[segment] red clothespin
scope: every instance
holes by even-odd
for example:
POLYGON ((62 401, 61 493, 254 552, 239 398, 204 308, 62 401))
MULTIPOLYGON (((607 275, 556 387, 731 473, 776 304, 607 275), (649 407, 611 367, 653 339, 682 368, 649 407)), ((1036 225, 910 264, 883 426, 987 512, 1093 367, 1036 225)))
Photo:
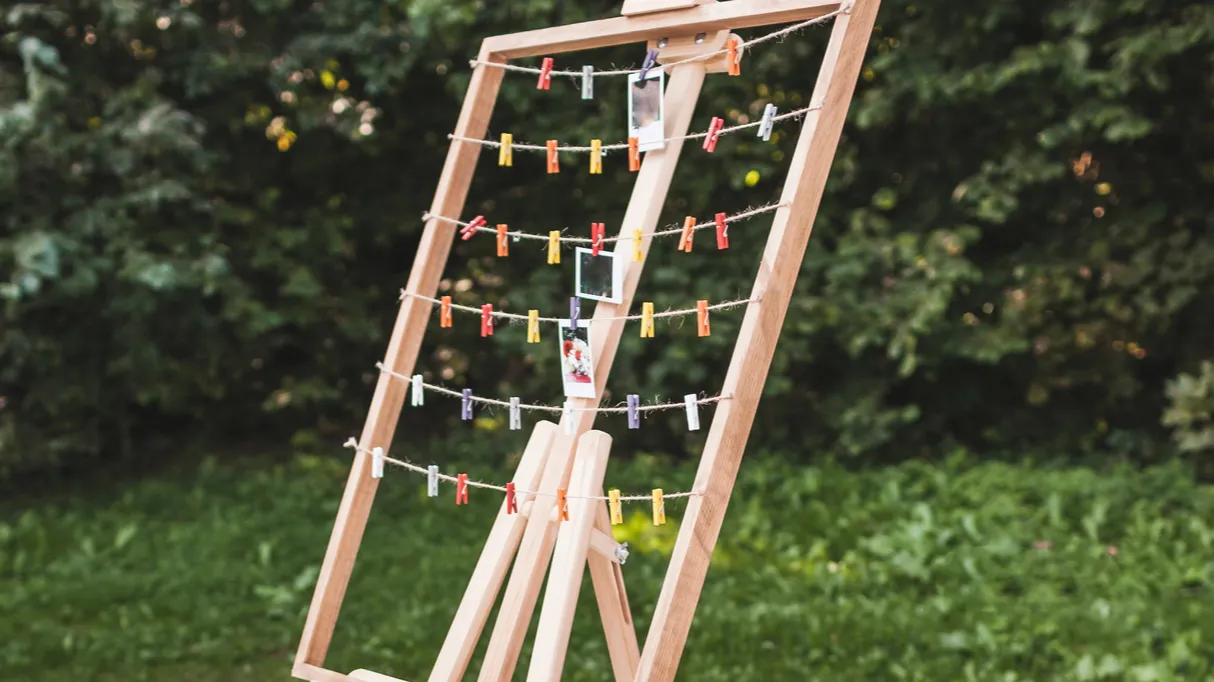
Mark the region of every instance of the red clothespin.
POLYGON ((456 502, 457 505, 468 504, 468 478, 467 474, 461 473, 457 475, 456 502))
POLYGON ((591 248, 593 256, 598 256, 602 248, 605 237, 605 223, 592 223, 591 230, 591 248))
POLYGON ((692 250, 694 233, 694 229, 696 225, 696 220, 694 216, 686 216, 682 232, 679 239, 678 250, 690 253, 692 250))
POLYGON ((715 216, 717 245, 719 250, 723 250, 729 248, 726 219, 727 217, 726 213, 717 213, 715 216))
POLYGON ((639 155, 639 138, 635 137, 628 137, 628 149, 629 169, 632 173, 640 170, 641 162, 639 155))
POLYGON ((452 321, 451 296, 441 296, 440 319, 440 328, 449 328, 453 326, 452 321))
POLYGON ((461 228, 460 233, 463 240, 468 240, 476 233, 477 229, 486 225, 486 219, 482 216, 478 215, 470 222, 461 228))
POLYGON ((727 72, 729 76, 740 76, 740 62, 738 52, 738 40, 735 38, 730 38, 727 43, 727 55, 726 60, 728 69, 727 72))
POLYGON ((517 501, 514 482, 508 482, 506 485, 506 511, 508 515, 516 513, 519 511, 517 501))
POLYGON ((707 134, 703 143, 703 149, 709 152, 713 152, 715 147, 724 123, 723 119, 714 116, 711 121, 707 134))
POLYGON ((551 81, 551 72, 553 68, 554 62, 553 58, 549 57, 545 57, 542 61, 541 70, 537 84, 537 89, 544 90, 549 90, 551 81))
POLYGON ((493 308, 492 304, 483 304, 481 310, 482 314, 481 323, 481 337, 492 336, 494 332, 493 315, 493 308))
POLYGON ((698 336, 703 337, 710 336, 710 326, 708 304, 708 300, 697 300, 697 307, 698 336))
POLYGON ((557 502, 558 518, 567 521, 569 520, 569 515, 566 489, 557 489, 557 502))
POLYGON ((547 140, 546 144, 547 154, 547 172, 550 174, 559 173, 558 140, 547 140))

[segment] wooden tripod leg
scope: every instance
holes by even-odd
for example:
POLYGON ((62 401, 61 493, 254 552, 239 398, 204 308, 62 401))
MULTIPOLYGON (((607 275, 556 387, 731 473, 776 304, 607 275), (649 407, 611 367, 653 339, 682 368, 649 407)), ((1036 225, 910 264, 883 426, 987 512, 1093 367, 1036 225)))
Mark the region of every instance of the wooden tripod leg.
MULTIPOLYGON (((640 656, 637 638, 626 593, 620 564, 596 552, 591 552, 587 558, 589 569, 616 682, 632 682, 638 669, 640 656)), ((612 532, 609 514, 605 502, 596 502, 595 531, 604 533, 610 538, 612 532)), ((602 495, 601 488, 593 494, 602 495)))
POLYGON ((579 438, 576 458, 569 486, 568 521, 559 520, 561 510, 557 509, 558 536, 541 611, 527 678, 528 682, 557 682, 561 677, 579 592, 582 584, 597 509, 603 502, 583 497, 601 494, 612 438, 602 431, 590 431, 579 438))
MULTIPOLYGON (((504 503, 495 521, 453 620, 439 655, 429 677, 429 682, 455 682, 462 679, 520 542, 527 518, 520 514, 508 514, 504 503)), ((537 491, 557 428, 556 423, 541 421, 536 424, 513 479, 518 490, 537 491)), ((520 509, 535 496, 519 494, 518 501, 520 509)))

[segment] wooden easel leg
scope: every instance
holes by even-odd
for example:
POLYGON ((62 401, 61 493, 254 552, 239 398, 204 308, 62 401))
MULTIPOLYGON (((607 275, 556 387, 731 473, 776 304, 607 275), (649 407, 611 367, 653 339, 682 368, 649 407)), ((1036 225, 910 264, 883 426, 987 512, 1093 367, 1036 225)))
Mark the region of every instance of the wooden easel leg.
MULTIPOLYGON (((591 552, 587 558, 589 569, 616 682, 632 682, 638 669, 640 656, 637 638, 624 585, 621 565, 596 552, 591 552)), ((609 537, 612 533, 609 514, 605 504, 600 502, 596 504, 595 531, 605 532, 609 537)), ((602 495, 601 488, 593 494, 602 495)))
MULTIPOLYGON (((462 679, 520 542, 527 519, 521 514, 507 514, 504 501, 454 617, 447 636, 429 678, 429 682, 455 682, 462 679)), ((541 421, 536 424, 513 479, 518 490, 538 490, 552 443, 557 431, 556 423, 541 421)), ((520 509, 534 497, 519 495, 518 504, 520 509)))
MULTIPOLYGON (((583 579, 597 508, 602 506, 602 501, 574 498, 568 501, 569 521, 560 521, 558 509, 558 536, 539 620, 527 678, 528 682, 557 682, 561 677, 578 597, 583 579)), ((601 495, 612 438, 602 431, 589 431, 580 438, 569 490, 571 496, 601 495)))

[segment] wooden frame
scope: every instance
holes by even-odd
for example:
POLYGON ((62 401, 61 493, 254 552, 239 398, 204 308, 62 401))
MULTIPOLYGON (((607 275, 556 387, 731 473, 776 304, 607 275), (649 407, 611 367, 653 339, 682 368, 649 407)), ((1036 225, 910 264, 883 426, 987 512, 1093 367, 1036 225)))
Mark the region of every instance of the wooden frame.
MULTIPOLYGON (((643 651, 638 651, 619 566, 610 560, 610 527, 604 505, 578 505, 578 522, 553 523, 553 498, 525 500, 522 515, 499 513, 429 680, 435 682, 461 680, 513 557, 514 563, 478 680, 510 681, 555 546, 561 561, 553 575, 560 591, 546 595, 539 648, 563 662, 567 633, 582 562, 588 562, 617 681, 670 682, 674 678, 760 397, 875 20, 880 0, 855 0, 835 21, 811 101, 822 105, 806 117, 755 282, 722 391, 733 398, 718 403, 694 486, 704 494, 690 498, 643 651)), ((840 9, 839 0, 735 0, 691 5, 677 0, 629 1, 639 14, 487 38, 477 57, 487 62, 738 29, 815 18, 840 9)), ((392 682, 393 678, 361 669, 346 675, 323 668, 324 662, 378 484, 367 457, 355 455, 297 651, 293 676, 314 682, 392 682)), ((569 486, 575 467, 579 489, 600 488, 610 439, 591 431, 595 412, 574 412, 572 436, 543 421, 536 425, 514 478, 519 488, 546 490, 569 486)), ((638 227, 646 234, 641 251, 645 255, 683 146, 680 140, 645 156, 619 233, 628 237, 638 227)), ((402 299, 383 365, 397 374, 412 375, 432 304, 408 295, 402 299)), ((430 211, 435 216, 460 216, 482 146, 457 140, 451 144, 430 211)), ((407 285, 408 291, 433 298, 455 235, 455 225, 432 217, 425 226, 407 285)), ((407 387, 385 373, 379 378, 358 446, 366 451, 377 446, 389 451, 407 387)), ((454 133, 458 137, 478 139, 485 135, 504 71, 483 65, 474 71, 454 133)), ((694 62, 673 67, 667 91, 666 136, 685 135, 709 63, 694 62)), ((602 321, 590 326, 597 388, 601 395, 623 332, 623 320, 602 321)), ((630 308, 645 260, 628 264, 622 303, 597 305, 595 317, 613 317, 630 308)), ((533 663, 528 679, 560 679, 560 664, 533 663)), ((593 400, 575 400, 576 406, 593 406, 593 400)))

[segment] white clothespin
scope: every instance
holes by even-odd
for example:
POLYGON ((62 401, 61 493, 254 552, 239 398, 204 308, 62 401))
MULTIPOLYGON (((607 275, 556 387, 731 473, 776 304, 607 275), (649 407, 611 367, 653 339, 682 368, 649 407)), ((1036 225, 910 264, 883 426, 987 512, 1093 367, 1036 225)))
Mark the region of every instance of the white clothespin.
POLYGON ((685 406, 689 431, 696 431, 700 429, 700 425, 698 411, 698 403, 696 394, 685 394, 685 406))
POLYGON ((439 481, 438 476, 439 470, 437 465, 430 465, 427 472, 428 476, 428 497, 437 497, 439 493, 438 490, 438 485, 439 481))
POLYGON ((517 430, 521 429, 521 420, 520 399, 517 397, 511 397, 509 403, 509 426, 510 430, 517 430))
POLYGON ((572 401, 568 399, 564 403, 562 415, 562 424, 566 435, 573 435, 574 431, 574 425, 572 405, 572 401))
POLYGON ((769 141, 774 128, 774 121, 777 111, 777 107, 770 103, 766 105, 758 130, 758 137, 760 137, 765 141, 769 141))
POLYGON ((586 100, 590 100, 594 98, 593 89, 593 66, 585 65, 583 68, 583 79, 582 84, 581 99, 586 100))
POLYGON ((424 403, 424 391, 422 375, 420 374, 414 374, 411 381, 411 399, 412 406, 422 406, 424 403))
POLYGON ((384 453, 382 447, 375 447, 372 451, 372 469, 371 474, 372 478, 379 479, 383 478, 384 466, 384 453))

